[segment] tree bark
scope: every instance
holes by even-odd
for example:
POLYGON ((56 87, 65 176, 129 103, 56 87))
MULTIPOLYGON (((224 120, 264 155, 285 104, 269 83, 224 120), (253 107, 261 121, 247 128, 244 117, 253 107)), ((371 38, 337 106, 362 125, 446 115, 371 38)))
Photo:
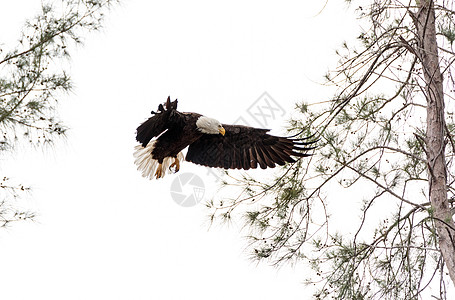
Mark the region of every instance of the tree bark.
POLYGON ((433 211, 433 215, 437 233, 440 250, 452 281, 455 285, 455 226, 450 209, 447 196, 447 175, 445 153, 445 138, 446 130, 444 112, 444 101, 443 76, 440 70, 437 40, 436 37, 435 14, 434 6, 432 0, 416 0, 417 7, 419 8, 417 13, 413 15, 418 37, 418 56, 423 68, 425 85, 424 89, 427 103, 427 128, 426 145, 429 179, 429 196, 433 211))

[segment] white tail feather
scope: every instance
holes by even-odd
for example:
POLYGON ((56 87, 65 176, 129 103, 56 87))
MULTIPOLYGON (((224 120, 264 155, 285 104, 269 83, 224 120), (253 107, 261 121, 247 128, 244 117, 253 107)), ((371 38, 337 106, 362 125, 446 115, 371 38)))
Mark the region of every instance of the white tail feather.
MULTIPOLYGON (((146 147, 142 147, 142 145, 135 146, 135 150, 133 154, 135 158, 134 162, 137 166, 137 170, 141 171, 143 177, 153 179, 157 168, 159 164, 157 160, 153 158, 152 154, 155 144, 156 140, 150 141, 146 147)), ((163 159, 162 168, 163 171, 162 176, 163 178, 166 172, 171 173, 172 171, 168 168, 174 161, 174 157, 167 157, 163 159)), ((177 158, 180 162, 184 160, 183 152, 178 152, 177 158)))

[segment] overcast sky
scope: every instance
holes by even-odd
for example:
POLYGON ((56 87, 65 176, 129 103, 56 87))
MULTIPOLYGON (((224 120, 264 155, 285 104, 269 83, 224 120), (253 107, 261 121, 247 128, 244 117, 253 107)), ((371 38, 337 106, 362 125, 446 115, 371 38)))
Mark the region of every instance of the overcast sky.
MULTIPOLYGON (((259 128, 260 120, 254 118, 254 112, 265 98, 259 98, 266 92, 266 101, 277 104, 283 111, 266 125, 279 133, 297 101, 317 102, 327 100, 333 90, 320 85, 327 70, 336 66, 335 51, 343 41, 356 36, 358 25, 342 1, 316 1, 231 1, 125 1, 111 13, 103 30, 87 36, 84 47, 73 52, 70 71, 75 85, 74 91, 64 99, 59 109, 62 118, 69 127, 68 138, 57 143, 56 147, 45 151, 22 148, 13 155, 2 159, 3 173, 33 187, 33 193, 22 202, 39 213, 35 223, 18 224, 0 233, 0 298, 12 300, 27 299, 85 299, 307 299, 308 292, 302 283, 305 277, 303 265, 276 269, 265 264, 258 265, 250 261, 239 223, 224 227, 216 225, 209 228, 206 217, 208 212, 202 204, 191 207, 183 207, 175 203, 171 195, 171 184, 183 173, 196 174, 205 186, 204 201, 216 191, 215 177, 204 168, 183 162, 180 174, 170 175, 159 181, 143 179, 134 166, 132 152, 135 145, 135 130, 168 95, 179 100, 179 110, 199 112, 228 124, 240 119, 259 128)), ((35 15, 41 0, 3 0, 0 15, 0 41, 7 44, 16 41, 25 18, 35 15)))

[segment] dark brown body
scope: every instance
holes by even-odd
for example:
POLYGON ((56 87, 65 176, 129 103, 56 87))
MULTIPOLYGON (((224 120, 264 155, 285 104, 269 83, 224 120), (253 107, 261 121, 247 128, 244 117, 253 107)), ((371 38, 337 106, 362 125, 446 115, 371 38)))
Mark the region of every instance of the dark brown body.
POLYGON ((196 122, 201 115, 194 113, 183 113, 177 112, 183 116, 181 116, 185 122, 181 124, 179 122, 170 128, 159 137, 156 142, 154 148, 152 152, 152 157, 158 160, 159 163, 162 163, 165 157, 176 157, 178 153, 200 138, 203 134, 197 129, 196 122))

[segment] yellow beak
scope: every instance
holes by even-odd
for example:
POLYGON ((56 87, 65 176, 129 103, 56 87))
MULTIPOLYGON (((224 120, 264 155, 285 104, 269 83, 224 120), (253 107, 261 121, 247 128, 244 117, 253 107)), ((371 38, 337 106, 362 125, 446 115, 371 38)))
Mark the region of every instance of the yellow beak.
POLYGON ((219 128, 219 130, 220 134, 224 136, 225 134, 225 129, 223 127, 219 128))

